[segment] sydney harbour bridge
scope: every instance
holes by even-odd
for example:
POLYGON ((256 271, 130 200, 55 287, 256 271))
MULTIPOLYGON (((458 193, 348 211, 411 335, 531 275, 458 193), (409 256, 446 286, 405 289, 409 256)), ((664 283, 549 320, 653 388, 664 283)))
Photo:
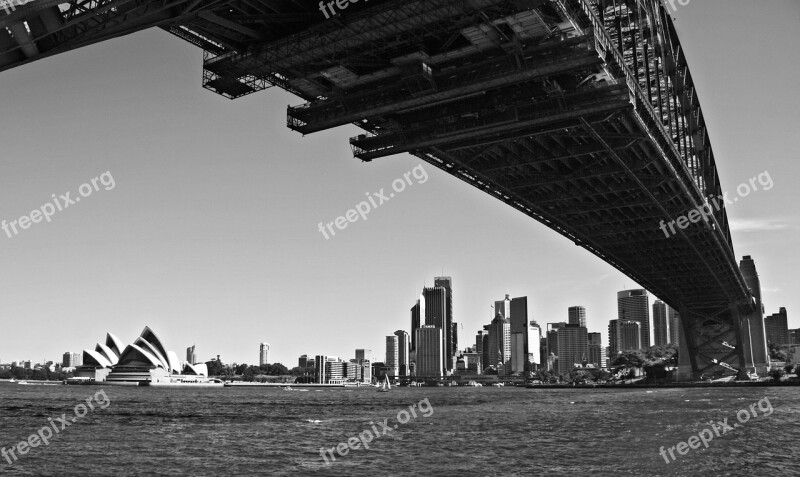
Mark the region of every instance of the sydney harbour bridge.
POLYGON ((519 210, 609 263, 681 313, 679 379, 689 380, 704 376, 748 378, 752 373, 766 374, 768 362, 758 279, 752 261, 736 262, 723 200, 712 208, 709 199, 723 196, 708 130, 683 50, 666 7, 654 0, 260 0, 0 0, 0 72, 39 59, 157 26, 203 51, 202 86, 231 100, 275 86, 293 93, 302 104, 287 108, 287 126, 304 135, 352 123, 364 132, 349 140, 355 157, 369 161, 400 153, 410 153, 519 210), (697 220, 668 234, 663 227, 695 209, 707 211, 697 220))

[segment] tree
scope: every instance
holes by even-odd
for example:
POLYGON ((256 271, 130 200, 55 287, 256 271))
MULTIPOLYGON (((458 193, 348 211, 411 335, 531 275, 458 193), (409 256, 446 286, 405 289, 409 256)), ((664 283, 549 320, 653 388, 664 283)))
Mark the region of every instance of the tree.
POLYGON ((635 351, 627 351, 622 353, 615 358, 612 364, 614 366, 629 368, 642 368, 645 362, 645 359, 640 349, 635 351))
POLYGON ((221 361, 215 360, 210 360, 205 363, 207 367, 209 376, 219 376, 224 374, 224 366, 221 361))
POLYGON ((776 361, 780 361, 784 362, 787 361, 787 353, 785 348, 775 343, 769 342, 768 346, 770 358, 776 361))
POLYGON ((780 369, 774 369, 769 372, 770 377, 776 382, 780 382, 782 377, 784 376, 784 370, 779 368, 780 369))

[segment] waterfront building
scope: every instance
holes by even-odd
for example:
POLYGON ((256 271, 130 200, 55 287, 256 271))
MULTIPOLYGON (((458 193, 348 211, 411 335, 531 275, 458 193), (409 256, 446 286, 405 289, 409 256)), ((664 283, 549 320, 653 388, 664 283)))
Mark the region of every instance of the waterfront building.
POLYGON ((495 366, 499 370, 501 366, 505 368, 511 358, 511 346, 510 323, 508 319, 503 317, 499 311, 496 315, 489 328, 489 333, 488 366, 495 366))
POLYGON ((308 367, 308 355, 304 354, 299 357, 298 362, 298 367, 299 367, 304 369, 308 367))
POLYGON ((640 338, 641 348, 649 348, 651 343, 650 336, 650 317, 649 294, 645 289, 634 289, 621 291, 617 293, 618 317, 619 321, 635 321, 640 323, 640 338))
POLYGON ((416 374, 421 377, 442 377, 445 373, 444 339, 444 335, 443 330, 439 327, 431 325, 423 325, 417 331, 416 374))
POLYGON ((384 362, 387 369, 387 374, 391 377, 399 376, 399 348, 398 336, 394 335, 386 336, 386 345, 385 360, 384 362))
POLYGON ((603 350, 601 340, 601 333, 597 332, 592 332, 587 334, 588 363, 593 364, 598 368, 605 368, 605 361, 602 354, 603 350))
POLYGON ((789 331, 789 335, 790 343, 793 344, 800 344, 800 328, 796 329, 791 329, 787 331, 789 331))
POLYGON ((641 322, 632 320, 619 320, 617 327, 617 343, 620 352, 631 351, 642 349, 641 336, 641 322))
POLYGON ((668 323, 667 308, 666 304, 659 300, 657 300, 652 304, 653 316, 653 330, 654 346, 663 346, 669 344, 668 323))
POLYGON ((363 360, 367 359, 367 360, 371 359, 372 350, 368 349, 356 349, 355 352, 355 359, 358 360, 363 360))
POLYGON ((535 371, 541 365, 540 345, 542 334, 541 328, 535 321, 531 320, 527 327, 526 347, 527 353, 527 360, 528 366, 526 371, 535 371))
POLYGON ((424 326, 434 326, 442 329, 443 335, 442 340, 442 350, 445 355, 445 370, 449 369, 448 362, 452 363, 452 356, 449 362, 447 358, 449 348, 448 339, 451 335, 452 331, 450 325, 447 321, 448 300, 447 299, 447 289, 442 286, 424 288, 422 293, 425 304, 424 326))
POLYGON ((458 345, 456 324, 454 320, 453 303, 453 295, 452 278, 448 276, 434 277, 434 287, 444 288, 445 292, 445 313, 442 327, 444 331, 446 369, 449 370, 455 369, 455 363, 454 358, 458 350, 458 345))
POLYGON ((588 358, 588 342, 587 329, 577 324, 568 324, 557 329, 558 353, 558 375, 568 375, 577 363, 580 367, 588 358))
POLYGON ((527 356, 525 352, 525 345, 526 333, 520 332, 511 333, 510 369, 510 374, 516 374, 525 372, 527 359, 527 356))
POLYGON ((421 295, 414 306, 410 309, 411 319, 411 350, 416 350, 416 330, 419 329, 422 323, 421 319, 425 317, 424 310, 424 296, 421 295))
POLYGON ((676 310, 671 307, 667 307, 668 309, 669 333, 669 342, 680 346, 680 337, 682 333, 680 318, 679 314, 676 310))
POLYGON ((264 342, 260 344, 259 353, 259 363, 261 367, 270 363, 270 347, 269 343, 264 342))
POLYGON ((618 326, 619 320, 609 320, 608 331, 609 342, 608 351, 608 355, 609 361, 613 361, 619 353, 618 336, 618 326))
POLYGON ((409 334, 403 330, 398 330, 393 334, 397 337, 398 343, 397 342, 398 350, 398 376, 409 376, 410 374, 409 368, 410 358, 410 341, 409 334))
POLYGON ((781 306, 778 313, 773 314, 765 318, 765 325, 766 335, 768 343, 780 345, 792 344, 788 328, 787 309, 781 306))
POLYGON ((557 323, 547 323, 547 356, 558 356, 558 351, 557 330, 562 327, 566 326, 568 324, 565 322, 561 322, 557 323))
POLYGON ((69 368, 77 367, 82 365, 82 353, 64 352, 62 359, 62 367, 69 368))
POLYGON ((568 324, 575 324, 579 326, 586 327, 586 311, 585 307, 581 306, 572 306, 568 308, 568 324))
POLYGON ((186 351, 186 360, 188 363, 193 365, 197 363, 197 356, 195 348, 195 345, 191 345, 193 346, 187 348, 186 351))
POLYGON ((481 354, 482 358, 481 362, 484 369, 489 366, 489 329, 491 325, 484 325, 484 329, 482 337, 482 352, 481 354))

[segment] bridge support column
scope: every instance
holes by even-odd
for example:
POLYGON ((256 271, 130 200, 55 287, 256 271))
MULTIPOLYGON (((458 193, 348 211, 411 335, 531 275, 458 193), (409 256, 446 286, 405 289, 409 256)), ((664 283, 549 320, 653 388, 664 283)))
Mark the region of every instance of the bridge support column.
POLYGON ((692 311, 685 307, 680 310, 681 329, 679 353, 679 366, 675 377, 677 381, 748 379, 753 366, 748 367, 745 351, 752 348, 746 342, 750 333, 741 331, 746 327, 747 318, 742 319, 739 304, 733 304, 728 307, 712 310, 692 311))
POLYGON ((763 315, 759 306, 754 311, 746 312, 742 311, 741 308, 734 306, 732 312, 736 320, 739 324, 744 361, 746 370, 748 374, 756 374, 760 377, 767 377, 770 368, 768 351, 766 340, 763 315))

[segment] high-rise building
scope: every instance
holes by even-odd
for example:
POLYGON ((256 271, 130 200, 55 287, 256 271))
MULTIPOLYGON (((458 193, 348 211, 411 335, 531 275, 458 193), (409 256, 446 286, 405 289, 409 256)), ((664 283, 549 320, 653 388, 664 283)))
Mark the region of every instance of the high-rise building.
POLYGON ((632 320, 619 320, 617 327, 617 343, 620 352, 631 351, 642 349, 641 338, 641 322, 632 320))
POLYGON ((454 358, 457 352, 457 332, 454 320, 453 305, 453 297, 452 278, 445 276, 434 277, 434 287, 440 287, 445 289, 445 314, 442 327, 444 331, 445 346, 446 354, 446 370, 450 370, 455 369, 455 362, 454 358))
POLYGON ((674 309, 672 307, 668 307, 669 335, 669 341, 674 344, 679 345, 680 341, 680 336, 682 336, 682 331, 681 327, 680 316, 678 312, 674 309))
POLYGON ((475 352, 479 354, 483 354, 483 337, 484 333, 482 329, 477 332, 475 343, 475 352))
POLYGON ((773 314, 765 318, 765 326, 767 339, 768 343, 772 343, 780 345, 791 344, 791 341, 788 328, 787 312, 786 308, 781 307, 778 313, 773 314))
POLYGON ((508 365, 511 358, 511 346, 510 323, 508 319, 503 317, 498 311, 489 328, 489 340, 488 361, 487 365, 496 366, 499 370, 500 366, 504 366, 503 372, 508 375, 510 370, 505 368, 508 365))
POLYGON ((193 365, 197 363, 197 356, 195 348, 195 345, 191 345, 193 346, 187 348, 186 351, 186 360, 188 363, 193 365))
POLYGON ((789 334, 790 344, 800 344, 800 328, 796 329, 791 329, 789 330, 789 334))
POLYGON ((483 346, 482 347, 482 358, 481 363, 484 369, 489 366, 489 329, 492 325, 484 325, 484 329, 482 337, 483 346))
POLYGON ((586 311, 585 307, 581 306, 572 306, 568 308, 568 324, 575 324, 586 328, 586 311))
POLYGON ((549 361, 548 358, 548 337, 544 336, 540 338, 540 365, 544 371, 551 371, 553 370, 548 366, 549 361))
POLYGON ((80 353, 64 352, 62 359, 62 367, 77 367, 82 365, 82 354, 80 353))
POLYGON ((410 360, 410 341, 409 334, 403 330, 398 330, 394 333, 398 340, 398 362, 399 376, 409 376, 410 374, 409 368, 410 360))
POLYGON ((608 349, 608 353, 609 363, 610 365, 612 360, 619 354, 618 335, 618 328, 619 320, 609 320, 608 330, 609 344, 608 349))
POLYGON ((659 300, 655 300, 652 307, 653 311, 653 323, 654 345, 657 346, 664 346, 668 344, 669 340, 668 327, 667 308, 666 304, 659 300))
POLYGON ((527 360, 527 356, 525 352, 525 343, 527 336, 525 332, 515 332, 511 334, 510 369, 510 373, 516 374, 525 372, 527 360))
POLYGON ((399 347, 398 336, 394 335, 386 336, 386 350, 384 363, 388 370, 387 373, 389 376, 394 377, 399 375, 399 347))
POLYGON ((259 364, 262 366, 266 365, 270 363, 270 347, 269 343, 264 342, 260 344, 259 358, 259 364))
POLYGON ((416 374, 421 377, 443 377, 445 372, 444 340, 444 334, 441 328, 431 325, 423 325, 417 331, 416 374))
POLYGON ((539 368, 539 367, 542 362, 540 358, 540 345, 542 334, 541 328, 535 321, 531 320, 528 325, 527 330, 527 337, 526 341, 527 349, 527 353, 528 371, 534 371, 539 368))
POLYGON ((744 349, 745 361, 753 366, 759 375, 766 375, 769 369, 769 359, 764 321, 764 307, 761 295, 760 281, 754 261, 751 256, 744 256, 739 265, 741 271, 746 284, 756 300, 757 308, 756 312, 747 316, 742 322, 740 333, 744 349))
POLYGON ((575 324, 568 324, 557 329, 558 353, 558 374, 563 375, 568 375, 573 368, 575 364, 581 364, 585 361, 588 361, 588 345, 587 328, 575 324))
POLYGON ((558 351, 557 330, 562 327, 566 326, 567 322, 561 322, 557 323, 547 323, 547 356, 558 356, 558 351))
POLYGON ((327 383, 326 369, 326 365, 328 357, 324 355, 316 355, 315 358, 315 383, 319 384, 323 384, 327 383))
POLYGON ((304 369, 308 367, 308 355, 304 355, 299 356, 298 363, 298 367, 299 367, 304 369))
MULTIPOLYGON (((511 369, 513 373, 524 373, 528 367, 528 314, 527 297, 511 298, 508 308, 510 321, 511 345, 511 369)), ((505 299, 508 300, 508 294, 505 299)))
POLYGON ((371 355, 372 351, 368 349, 356 349, 355 352, 355 358, 357 361, 367 359, 371 359, 371 355))
POLYGON ((411 350, 416 350, 416 330, 419 329, 422 323, 422 317, 424 317, 424 297, 421 296, 417 301, 415 305, 411 308, 410 312, 411 316, 411 350))
POLYGON ((443 344, 442 348, 445 355, 445 370, 452 369, 447 366, 452 363, 452 356, 448 362, 447 357, 452 330, 447 320, 447 289, 442 286, 428 287, 423 289, 423 295, 425 306, 425 326, 434 326, 442 329, 443 333, 443 344))
POLYGON ((603 367, 604 363, 602 352, 601 333, 597 332, 587 333, 588 362, 588 363, 593 364, 598 368, 603 367))
POLYGON ((619 321, 636 321, 640 323, 641 335, 640 340, 642 348, 649 348, 651 343, 650 336, 650 318, 649 293, 643 289, 628 290, 617 292, 618 314, 619 321))
POLYGON ((510 295, 506 294, 504 299, 499 301, 495 301, 494 306, 494 311, 495 315, 499 314, 506 319, 510 318, 511 314, 511 302, 510 295))

